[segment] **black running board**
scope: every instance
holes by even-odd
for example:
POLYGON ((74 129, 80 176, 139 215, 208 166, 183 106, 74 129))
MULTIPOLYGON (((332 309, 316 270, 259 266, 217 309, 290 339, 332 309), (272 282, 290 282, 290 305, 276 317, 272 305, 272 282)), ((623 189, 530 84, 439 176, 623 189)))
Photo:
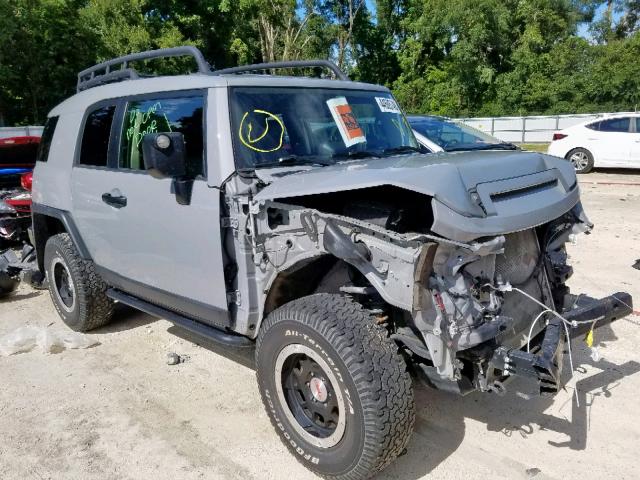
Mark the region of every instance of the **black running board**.
POLYGON ((107 296, 117 301, 156 317, 168 320, 175 325, 195 334, 217 343, 235 347, 250 347, 254 345, 253 341, 247 337, 222 330, 202 323, 176 313, 120 291, 112 288, 106 291, 107 296))

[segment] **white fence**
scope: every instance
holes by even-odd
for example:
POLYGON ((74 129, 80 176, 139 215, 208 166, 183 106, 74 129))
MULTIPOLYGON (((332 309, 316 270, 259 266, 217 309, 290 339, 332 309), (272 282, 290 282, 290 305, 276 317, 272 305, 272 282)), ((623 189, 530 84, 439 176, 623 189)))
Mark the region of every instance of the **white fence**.
POLYGON ((611 113, 601 113, 597 114, 581 114, 546 116, 470 118, 456 119, 466 124, 489 134, 503 141, 523 143, 546 143, 551 141, 554 132, 589 120, 609 115, 611 113))
POLYGON ((6 138, 20 136, 42 136, 43 126, 26 126, 24 127, 0 127, 0 138, 6 138))

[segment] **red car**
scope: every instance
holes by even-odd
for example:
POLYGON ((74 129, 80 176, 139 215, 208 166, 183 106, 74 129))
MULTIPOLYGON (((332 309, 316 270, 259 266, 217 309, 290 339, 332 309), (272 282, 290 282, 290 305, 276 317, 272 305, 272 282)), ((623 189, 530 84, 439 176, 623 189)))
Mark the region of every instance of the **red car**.
POLYGON ((0 139, 0 248, 8 242, 23 242, 28 241, 28 228, 31 222, 31 192, 32 170, 35 164, 40 137, 27 136, 0 139))
POLYGON ((32 136, 18 136, 20 137, 0 138, 0 190, 20 187, 20 176, 34 168, 40 140, 40 137, 32 136))

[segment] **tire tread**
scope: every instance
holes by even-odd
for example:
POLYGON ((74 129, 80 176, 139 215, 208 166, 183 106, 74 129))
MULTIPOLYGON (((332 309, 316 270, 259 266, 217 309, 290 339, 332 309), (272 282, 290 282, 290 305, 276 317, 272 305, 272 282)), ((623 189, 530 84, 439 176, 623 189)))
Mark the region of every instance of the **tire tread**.
MULTIPOLYGON (((405 450, 411 435, 415 421, 414 395, 410 377, 403 358, 383 327, 376 324, 374 318, 358 303, 346 296, 333 294, 317 294, 295 300, 272 312, 262 326, 257 342, 257 352, 271 327, 281 321, 295 319, 315 330, 331 344, 347 367, 355 384, 364 412, 364 446, 360 459, 352 470, 342 475, 326 477, 343 480, 360 480, 369 478, 385 468, 405 450)), ((273 417, 269 415, 272 424, 276 427, 273 417)), ((260 384, 260 368, 258 368, 258 380, 260 384)))
MULTIPOLYGON (((79 321, 77 325, 69 326, 75 330, 85 332, 101 327, 109 323, 113 315, 114 303, 106 294, 108 286, 95 270, 95 265, 92 261, 81 259, 68 233, 62 233, 52 236, 47 242, 46 249, 57 248, 62 254, 73 277, 73 281, 76 286, 76 292, 79 311, 79 321)), ((60 316, 64 319, 66 314, 58 306, 55 296, 53 282, 49 281, 49 288, 53 303, 60 316)))

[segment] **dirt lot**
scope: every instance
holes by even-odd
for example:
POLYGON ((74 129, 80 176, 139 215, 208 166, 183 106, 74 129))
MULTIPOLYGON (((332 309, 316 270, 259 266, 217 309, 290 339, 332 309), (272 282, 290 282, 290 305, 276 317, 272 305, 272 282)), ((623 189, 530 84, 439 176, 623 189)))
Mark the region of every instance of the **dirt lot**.
MULTIPOLYGON (((100 346, 45 356, 39 350, 0 359, 0 480, 27 479, 156 479, 316 479, 290 456, 274 434, 260 402, 251 365, 251 352, 228 351, 214 346, 193 344, 169 323, 122 308, 115 323, 96 332, 100 346), (169 350, 191 357, 186 363, 168 367, 164 357, 169 350)), ((552 399, 526 398, 533 391, 525 381, 513 381, 505 397, 477 393, 461 398, 417 387, 418 417, 415 434, 407 453, 379 478, 388 479, 528 478, 545 479, 640 479, 638 456, 640 437, 639 411, 640 371, 637 352, 640 316, 634 315, 596 333, 603 360, 592 362, 585 347, 575 343, 575 363, 580 369, 565 391, 552 399), (580 407, 572 398, 577 387, 580 407)), ((640 256, 640 176, 616 172, 601 172, 581 177, 585 208, 597 227, 591 236, 582 236, 570 253, 577 272, 571 282, 574 290, 601 296, 621 290, 630 291, 640 303, 640 272, 630 267, 640 256)), ((0 303, 0 336, 24 324, 62 327, 46 293, 23 287, 15 297, 0 303)))

